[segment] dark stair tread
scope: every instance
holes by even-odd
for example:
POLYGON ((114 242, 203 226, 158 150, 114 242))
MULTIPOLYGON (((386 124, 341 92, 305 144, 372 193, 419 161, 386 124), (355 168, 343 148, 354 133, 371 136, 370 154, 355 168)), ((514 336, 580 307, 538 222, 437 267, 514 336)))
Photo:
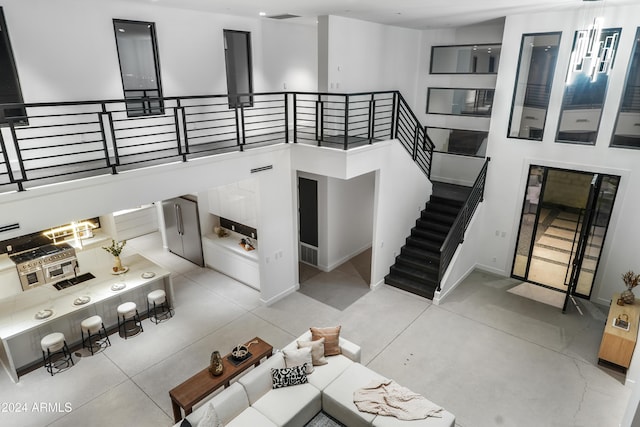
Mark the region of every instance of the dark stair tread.
POLYGON ((448 233, 446 232, 440 232, 433 230, 429 230, 417 227, 413 227, 411 230, 411 236, 428 239, 434 242, 438 242, 441 244, 445 240, 448 233))
POLYGON ((453 224, 458 214, 452 215, 445 213, 436 212, 425 210, 421 211, 421 219, 427 220, 449 225, 453 224))
POLYGON ((410 246, 425 249, 434 252, 439 252, 442 242, 436 241, 415 236, 410 236, 406 238, 406 246, 410 246))
POLYGON ((434 212, 444 214, 453 215, 455 218, 459 212, 462 206, 455 206, 451 205, 428 202, 425 207, 425 211, 430 212, 434 212))
POLYGON ((426 220, 421 218, 416 221, 416 227, 425 230, 431 230, 447 234, 451 228, 451 224, 444 224, 432 221, 426 220))
POLYGON ((434 271, 429 272, 422 270, 417 269, 400 264, 401 265, 396 264, 390 268, 390 274, 392 274, 418 281, 418 282, 426 284, 431 284, 436 285, 438 278, 438 273, 434 271))
POLYGON ((431 195, 429 201, 431 203, 444 205, 453 206, 460 208, 464 205, 464 201, 437 196, 431 195))
POLYGON ((440 253, 414 247, 408 246, 404 246, 401 250, 401 254, 421 260, 425 262, 434 263, 439 263, 440 259, 440 253))
POLYGON ((436 287, 427 285, 418 284, 411 280, 389 274, 390 275, 385 276, 385 283, 403 290, 432 300, 434 296, 436 287))
POLYGON ((393 265, 405 266, 412 269, 417 270, 421 270, 426 272, 430 274, 439 274, 439 263, 428 263, 418 259, 411 257, 405 256, 401 254, 396 257, 396 263, 393 265))

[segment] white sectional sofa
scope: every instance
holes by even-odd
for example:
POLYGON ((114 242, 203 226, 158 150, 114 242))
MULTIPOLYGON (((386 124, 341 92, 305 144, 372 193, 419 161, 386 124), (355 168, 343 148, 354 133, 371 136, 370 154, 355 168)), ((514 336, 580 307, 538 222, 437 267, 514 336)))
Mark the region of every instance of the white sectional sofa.
MULTIPOLYGON (((326 356, 328 364, 314 367, 314 372, 307 376, 308 383, 282 388, 272 389, 271 368, 286 368, 283 352, 279 351, 239 378, 236 382, 207 401, 186 417, 192 426, 196 427, 206 411, 207 406, 211 403, 224 426, 239 427, 269 427, 273 426, 302 427, 322 410, 347 426, 367 426, 390 427, 402 426, 419 427, 454 427, 455 417, 444 410, 441 418, 431 418, 413 421, 402 421, 395 418, 359 412, 353 402, 353 391, 375 379, 384 379, 380 375, 360 364, 360 347, 341 337, 339 343, 342 355, 326 356)), ((310 341, 311 333, 307 332, 282 349, 297 349, 297 341, 310 341)), ((179 427, 182 422, 178 422, 174 427, 179 427)))

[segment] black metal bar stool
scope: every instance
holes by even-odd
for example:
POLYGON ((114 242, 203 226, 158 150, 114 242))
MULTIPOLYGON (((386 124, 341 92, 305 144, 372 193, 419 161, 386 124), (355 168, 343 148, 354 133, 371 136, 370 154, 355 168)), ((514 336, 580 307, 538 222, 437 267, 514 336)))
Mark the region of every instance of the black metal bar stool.
MULTIPOLYGON (((104 339, 105 347, 111 345, 107 332, 101 317, 97 315, 95 315, 86 319, 81 322, 82 348, 89 348, 92 355, 94 354, 94 345, 92 342, 92 338, 98 337, 96 341, 104 339), (88 337, 83 336, 86 332, 88 337)), ((102 347, 101 344, 98 349, 102 347)))
POLYGON ((70 365, 75 365, 73 359, 66 342, 64 334, 59 332, 55 332, 47 335, 41 339, 41 343, 44 365, 49 373, 53 376, 53 368, 58 366, 53 362, 63 360, 67 368, 70 365), (54 361, 52 357, 58 354, 62 354, 62 358, 54 361))
POLYGON ((160 323, 161 319, 157 316, 160 315, 163 320, 169 318, 173 316, 172 310, 169 306, 166 297, 165 291, 161 289, 158 289, 151 292, 147 295, 147 310, 148 316, 150 321, 156 324, 160 323))
POLYGON ((122 327, 125 339, 128 339, 129 333, 134 331, 136 332, 131 334, 134 335, 144 331, 141 322, 137 307, 134 302, 128 302, 121 304, 117 307, 118 319, 118 328, 119 334, 122 327), (133 327, 127 328, 127 323, 133 323, 133 327))

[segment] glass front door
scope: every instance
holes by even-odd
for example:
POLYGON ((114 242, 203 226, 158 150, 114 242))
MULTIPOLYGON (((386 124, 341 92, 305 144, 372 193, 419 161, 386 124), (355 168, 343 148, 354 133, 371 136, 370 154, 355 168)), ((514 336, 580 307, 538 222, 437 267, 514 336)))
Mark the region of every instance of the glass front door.
POLYGON ((559 169, 531 165, 524 197, 517 244, 511 276, 548 288, 585 298, 590 297, 620 177, 559 169))

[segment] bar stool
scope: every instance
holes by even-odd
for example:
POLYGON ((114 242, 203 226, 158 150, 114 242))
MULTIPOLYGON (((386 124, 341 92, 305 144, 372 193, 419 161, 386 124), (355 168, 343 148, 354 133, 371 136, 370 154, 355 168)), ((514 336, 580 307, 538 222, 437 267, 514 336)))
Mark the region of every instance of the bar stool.
POLYGON ((161 315, 165 319, 173 316, 172 310, 169 306, 167 302, 165 290, 158 289, 151 292, 147 296, 147 310, 148 316, 150 321, 156 324, 160 323, 160 320, 158 318, 158 311, 161 315), (151 304, 153 305, 151 308, 151 304))
MULTIPOLYGON (((95 338, 97 333, 98 338, 97 341, 104 338, 106 340, 107 346, 111 345, 107 332, 101 317, 97 315, 95 315, 81 321, 82 348, 88 348, 93 356, 94 352, 94 346, 91 341, 92 337, 95 338), (87 332, 87 336, 85 339, 84 333, 87 332)), ((102 348, 101 344, 99 348, 102 348)))
POLYGON ((120 328, 122 327, 124 334, 126 340, 129 334, 128 332, 136 330, 136 327, 139 327, 139 332, 144 332, 141 322, 137 308, 136 304, 133 302, 126 302, 121 304, 117 307, 118 319, 118 330, 120 334, 120 328), (127 328, 127 322, 133 322, 133 327, 128 329, 127 328))
POLYGON ((74 365, 73 359, 66 342, 64 334, 59 332, 55 332, 47 335, 41 339, 41 343, 44 365, 49 373, 53 376, 54 361, 52 359, 53 356, 57 354, 62 354, 68 368, 69 364, 74 365))

